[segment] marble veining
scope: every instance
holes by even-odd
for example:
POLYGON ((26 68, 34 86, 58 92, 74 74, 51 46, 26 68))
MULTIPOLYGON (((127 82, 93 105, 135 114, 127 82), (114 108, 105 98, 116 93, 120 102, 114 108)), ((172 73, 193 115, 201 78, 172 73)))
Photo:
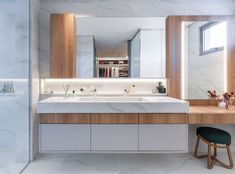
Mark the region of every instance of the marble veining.
POLYGON ((1 88, 4 83, 13 83, 15 91, 15 94, 0 94, 0 138, 1 136, 0 145, 0 174, 15 174, 21 171, 29 161, 29 79, 29 8, 29 1, 25 0, 23 3, 21 0, 12 0, 10 1, 0 1, 0 31, 1 29, 0 38, 1 42, 0 51, 0 62, 1 66, 0 71, 0 82, 1 88))
POLYGON ((165 97, 156 96, 154 97, 140 97, 136 98, 132 97, 126 98, 128 97, 119 97, 120 101, 115 100, 114 101, 115 97, 109 97, 111 100, 107 98, 102 99, 102 97, 94 98, 92 97, 88 100, 84 100, 83 97, 80 97, 68 99, 61 97, 53 97, 43 100, 39 101, 37 105, 37 112, 40 113, 187 113, 189 110, 189 106, 188 102, 177 99, 171 97, 163 96, 165 97))
MULTIPOLYGON (((61 155, 55 154, 39 155, 36 160, 31 163, 22 174, 50 174, 54 173, 59 174, 72 174, 77 173, 82 174, 86 174, 90 173, 95 174, 200 174, 208 173, 219 174, 233 174, 235 171, 235 169, 229 170, 223 168, 219 166, 215 166, 212 171, 206 168, 206 161, 204 160, 195 159, 191 153, 187 154, 59 154, 61 155)), ((222 152, 221 156, 224 161, 226 159, 226 155, 222 152)))
POLYGON ((77 72, 76 77, 79 78, 93 78, 94 76, 95 58, 95 53, 94 40, 93 36, 77 36, 77 63, 76 68, 77 72))

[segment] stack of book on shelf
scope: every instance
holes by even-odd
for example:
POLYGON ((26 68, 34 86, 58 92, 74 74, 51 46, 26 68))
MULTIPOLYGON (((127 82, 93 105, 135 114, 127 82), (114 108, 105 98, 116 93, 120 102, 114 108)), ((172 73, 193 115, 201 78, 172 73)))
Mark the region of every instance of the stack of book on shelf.
POLYGON ((97 58, 96 68, 97 70, 97 77, 108 78, 115 78, 124 77, 128 77, 128 58, 113 57, 111 58, 97 58))

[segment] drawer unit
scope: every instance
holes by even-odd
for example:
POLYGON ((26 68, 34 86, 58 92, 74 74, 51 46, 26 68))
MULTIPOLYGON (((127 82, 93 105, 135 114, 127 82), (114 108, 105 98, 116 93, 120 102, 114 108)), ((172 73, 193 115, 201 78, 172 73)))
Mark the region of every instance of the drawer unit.
POLYGON ((142 151, 174 151, 187 152, 188 150, 188 125, 184 124, 140 124, 139 127, 139 150, 142 151))
POLYGON ((106 151, 118 150, 123 151, 134 150, 138 150, 138 124, 135 125, 131 124, 92 124, 91 127, 91 150, 103 151, 108 150, 106 151))
POLYGON ((40 124, 40 151, 66 151, 66 150, 70 151, 74 151, 85 150, 85 151, 90 150, 90 124, 40 124))

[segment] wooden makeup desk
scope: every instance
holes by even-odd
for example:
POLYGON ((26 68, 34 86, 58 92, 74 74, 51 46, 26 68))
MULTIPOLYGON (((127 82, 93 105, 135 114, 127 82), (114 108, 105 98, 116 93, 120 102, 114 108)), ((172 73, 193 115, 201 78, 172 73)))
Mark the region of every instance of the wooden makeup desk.
POLYGON ((190 110, 188 116, 188 124, 235 124, 235 106, 232 107, 234 108, 227 110, 229 109, 223 109, 216 106, 210 106, 204 105, 206 106, 190 106, 190 110))

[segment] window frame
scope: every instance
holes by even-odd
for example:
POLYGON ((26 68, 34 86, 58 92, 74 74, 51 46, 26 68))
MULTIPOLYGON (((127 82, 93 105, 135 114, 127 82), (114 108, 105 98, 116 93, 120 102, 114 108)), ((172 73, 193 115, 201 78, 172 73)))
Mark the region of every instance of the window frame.
POLYGON ((199 52, 200 56, 213 53, 224 50, 224 46, 219 47, 215 47, 211 48, 208 50, 204 50, 204 43, 205 45, 204 38, 205 40, 204 34, 205 30, 206 30, 222 22, 222 21, 218 22, 209 22, 205 24, 200 27, 199 27, 200 43, 199 50, 200 48, 199 52))

